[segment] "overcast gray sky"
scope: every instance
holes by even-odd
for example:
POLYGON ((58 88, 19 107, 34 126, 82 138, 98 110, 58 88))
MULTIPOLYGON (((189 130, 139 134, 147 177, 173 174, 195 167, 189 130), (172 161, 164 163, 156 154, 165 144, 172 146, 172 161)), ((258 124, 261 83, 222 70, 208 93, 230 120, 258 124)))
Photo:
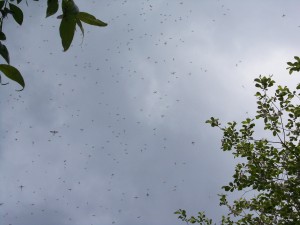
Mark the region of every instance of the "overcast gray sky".
POLYGON ((96 225, 109 224, 132 225, 167 225, 182 224, 173 213, 180 208, 187 209, 190 214, 205 210, 207 214, 218 222, 223 209, 219 207, 217 194, 223 191, 219 188, 230 180, 234 165, 231 155, 220 150, 221 133, 205 124, 205 120, 215 115, 223 121, 240 120, 255 114, 254 78, 261 74, 266 75, 272 74, 279 83, 293 85, 298 76, 289 77, 285 69, 287 62, 300 53, 299 42, 300 38, 299 1, 270 0, 266 1, 202 0, 82 0, 76 1, 81 11, 88 11, 109 24, 105 29, 84 25, 86 32, 83 41, 80 32, 76 32, 72 47, 66 53, 62 52, 58 30, 60 21, 55 16, 45 19, 46 1, 23 3, 25 17, 23 26, 18 26, 11 17, 4 23, 12 63, 23 73, 27 86, 23 92, 15 92, 19 87, 13 82, 0 88, 0 204, 0 224, 27 225, 96 225), (59 131, 55 135, 49 131, 59 131))

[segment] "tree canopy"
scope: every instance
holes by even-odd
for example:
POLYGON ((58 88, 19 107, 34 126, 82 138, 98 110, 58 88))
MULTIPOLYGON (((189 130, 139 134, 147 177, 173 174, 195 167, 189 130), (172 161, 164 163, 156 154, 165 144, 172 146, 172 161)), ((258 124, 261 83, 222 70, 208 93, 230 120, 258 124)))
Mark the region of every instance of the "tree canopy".
MULTIPOLYGON (((228 194, 220 194, 220 206, 226 206, 228 210, 228 214, 223 216, 220 223, 233 225, 250 224, 278 224, 282 225, 289 224, 299 224, 300 218, 300 102, 300 83, 292 90, 286 86, 279 85, 274 89, 275 82, 271 76, 260 76, 254 80, 258 90, 255 95, 257 99, 257 109, 255 118, 247 118, 240 123, 234 122, 228 122, 226 126, 222 126, 218 119, 213 117, 206 121, 210 126, 219 128, 223 132, 222 145, 221 147, 223 151, 230 151, 235 158, 239 158, 240 162, 235 167, 235 171, 233 175, 233 180, 221 188, 227 193, 234 192, 241 197, 231 202, 228 199, 228 194), (262 122, 265 131, 256 130, 255 126, 262 122), (262 132, 265 136, 261 137, 262 132)), ((209 225, 213 224, 212 219, 207 218, 204 212, 199 212, 197 216, 188 217, 185 210, 181 209, 175 212, 181 220, 191 224, 198 223, 201 225, 209 225)), ((294 56, 295 62, 287 62, 290 75, 295 71, 300 72, 300 57, 294 56)))
MULTIPOLYGON (((60 35, 62 44, 64 51, 68 50, 73 40, 74 35, 77 25, 81 31, 81 32, 84 37, 84 28, 82 22, 90 25, 102 27, 107 26, 106 23, 98 19, 94 16, 86 12, 81 12, 73 0, 62 0, 61 2, 58 0, 48 0, 47 2, 46 17, 52 16, 58 12, 60 4, 61 5, 62 15, 60 15, 56 18, 61 19, 59 30, 60 35)), ((20 72, 14 67, 10 65, 10 61, 9 52, 7 48, 3 43, 7 38, 3 30, 3 24, 6 18, 11 17, 20 25, 22 25, 24 16, 22 10, 19 5, 25 1, 21 0, 0 0, 0 13, 1 11, 0 20, 0 54, 7 64, 0 64, 0 71, 8 78, 18 83, 23 88, 20 90, 23 90, 25 86, 25 82, 20 72)), ((5 85, 9 83, 3 83, 0 74, 0 84, 5 85)), ((26 4, 28 5, 27 0, 26 0, 26 4)), ((37 1, 39 0, 32 0, 37 1)))

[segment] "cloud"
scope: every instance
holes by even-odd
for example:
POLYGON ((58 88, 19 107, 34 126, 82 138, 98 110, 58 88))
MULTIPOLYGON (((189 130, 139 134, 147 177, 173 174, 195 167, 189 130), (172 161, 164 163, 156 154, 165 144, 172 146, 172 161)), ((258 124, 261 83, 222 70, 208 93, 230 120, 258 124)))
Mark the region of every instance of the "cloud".
POLYGON ((27 86, 23 92, 15 92, 15 83, 1 87, 0 182, 1 222, 16 224, 144 224, 182 224, 172 212, 182 207, 193 213, 205 210, 213 219, 225 211, 218 206, 218 195, 221 191, 220 187, 230 181, 235 161, 229 155, 220 151, 221 133, 209 127, 204 121, 213 116, 220 117, 222 121, 241 120, 255 113, 255 104, 253 79, 260 74, 271 73, 282 82, 287 82, 281 73, 286 73, 284 62, 296 54, 298 37, 294 2, 283 4, 279 3, 255 1, 241 4, 234 1, 199 2, 167 1, 105 1, 77 2, 80 9, 90 12, 110 25, 106 28, 85 27, 86 32, 83 42, 78 31, 69 52, 63 53, 58 33, 59 21, 55 18, 44 19, 45 3, 31 3, 26 10, 25 24, 19 28, 8 21, 9 45, 13 62, 24 74, 27 86), (21 192, 19 185, 25 186, 21 192))

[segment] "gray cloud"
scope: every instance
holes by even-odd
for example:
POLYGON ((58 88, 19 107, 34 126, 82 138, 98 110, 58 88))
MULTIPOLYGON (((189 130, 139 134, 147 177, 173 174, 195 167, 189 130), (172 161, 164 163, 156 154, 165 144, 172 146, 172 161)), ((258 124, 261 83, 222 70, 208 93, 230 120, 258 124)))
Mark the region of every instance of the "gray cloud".
POLYGON ((205 124, 205 120, 213 116, 221 117, 222 121, 239 120, 254 114, 255 110, 253 79, 260 74, 274 74, 275 78, 290 85, 296 80, 286 80, 285 62, 299 51, 297 44, 299 39, 296 8, 297 2, 263 1, 240 2, 234 1, 121 1, 78 1, 78 6, 110 24, 107 28, 97 28, 85 26, 86 32, 83 42, 78 31, 72 47, 67 53, 63 53, 58 34, 59 21, 55 17, 44 19, 45 2, 31 3, 26 10, 25 24, 21 27, 7 20, 8 46, 11 52, 12 63, 22 71, 27 83, 26 89, 22 92, 15 92, 17 85, 12 82, 7 86, 1 86, 0 181, 0 213, 2 224, 76 224, 182 224, 172 212, 183 207, 192 213, 206 209, 209 216, 216 218, 225 210, 218 206, 218 194, 222 185, 229 181, 235 162, 228 153, 222 153, 220 149, 221 133, 205 124), (53 129, 59 133, 52 134, 53 129))

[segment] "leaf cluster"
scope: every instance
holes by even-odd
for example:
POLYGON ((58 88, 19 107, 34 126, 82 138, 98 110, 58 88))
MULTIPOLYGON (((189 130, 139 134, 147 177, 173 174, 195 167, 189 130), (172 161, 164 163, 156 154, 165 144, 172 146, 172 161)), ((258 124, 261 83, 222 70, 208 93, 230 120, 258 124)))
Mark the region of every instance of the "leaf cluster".
MULTIPOLYGON (((218 119, 212 117, 206 121, 210 126, 219 128, 223 133, 223 137, 221 141, 221 147, 223 151, 230 151, 235 158, 243 159, 235 167, 235 171, 230 182, 221 188, 227 193, 234 192, 242 196, 232 202, 228 202, 227 194, 220 194, 220 206, 226 206, 228 210, 228 214, 222 217, 221 224, 278 224, 282 225, 289 224, 299 224, 300 218, 300 101, 300 83, 296 86, 295 90, 291 90, 286 86, 279 85, 275 88, 274 86, 275 82, 271 76, 260 76, 254 80, 255 86, 259 89, 255 95, 257 99, 257 109, 255 118, 248 118, 240 123, 234 121, 222 126, 218 119), (260 138, 256 137, 257 130, 255 128, 258 122, 263 122, 265 136, 260 138)), ((187 218, 185 210, 178 210, 179 218, 188 223, 196 223, 208 225, 210 220, 204 222, 193 217, 187 218)), ((204 214, 200 214, 202 218, 206 218, 204 214)), ((261 136, 261 131, 258 136, 261 136)))
MULTIPOLYGON (((46 17, 52 16, 57 13, 60 3, 63 14, 56 18, 61 19, 59 31, 64 52, 68 50, 73 40, 74 35, 76 28, 76 24, 80 29, 84 37, 84 29, 82 23, 86 23, 91 25, 103 27, 108 25, 87 12, 81 12, 73 0, 61 0, 61 2, 58 0, 47 0, 47 4, 46 17)), ((22 91, 25 87, 25 83, 23 78, 20 72, 14 67, 10 65, 10 60, 8 48, 2 43, 6 40, 6 36, 2 29, 4 20, 11 15, 17 24, 22 25, 24 16, 22 9, 18 6, 23 0, 0 0, 0 54, 7 64, 0 64, 0 71, 8 78, 18 83, 22 87, 22 91)), ((0 74, 0 84, 5 85, 9 83, 2 83, 1 76, 0 74)), ((28 5, 27 0, 26 0, 26 4, 28 5)), ((32 0, 35 1, 40 1, 38 0, 32 0)))
MULTIPOLYGON (((0 71, 7 77, 12 80, 18 82, 22 87, 21 91, 25 86, 25 83, 23 78, 20 72, 14 67, 10 65, 10 59, 9 52, 4 42, 7 39, 5 34, 2 30, 4 19, 11 15, 17 24, 22 25, 23 21, 23 13, 21 9, 14 3, 14 0, 1 0, 0 3, 0 11, 1 15, 0 20, 0 54, 7 64, 0 64, 0 71)), ((5 85, 9 83, 2 83, 1 74, 0 77, 0 84, 5 85)), ((21 0, 17 0, 16 3, 19 4, 23 1, 21 0)))
POLYGON ((195 216, 192 216, 188 218, 185 210, 180 209, 173 213, 178 215, 178 218, 187 223, 196 224, 194 223, 199 223, 201 225, 212 225, 212 219, 208 219, 205 214, 204 212, 198 212, 198 216, 194 217, 195 216))
POLYGON ((294 56, 294 58, 296 61, 292 63, 293 62, 287 62, 288 66, 287 69, 289 70, 289 74, 292 74, 294 72, 299 72, 300 70, 300 58, 298 56, 294 56))
MULTIPOLYGON (((83 37, 84 35, 84 29, 82 23, 82 22, 85 23, 96 26, 103 27, 107 26, 107 24, 90 14, 86 12, 80 12, 79 9, 73 0, 62 0, 62 10, 63 14, 57 17, 63 20, 61 20, 60 29, 60 35, 64 51, 68 50, 72 42, 76 28, 76 24, 80 29, 81 30, 83 37)), ((58 10, 58 0, 48 0, 47 15, 47 17, 55 14, 58 10)))

